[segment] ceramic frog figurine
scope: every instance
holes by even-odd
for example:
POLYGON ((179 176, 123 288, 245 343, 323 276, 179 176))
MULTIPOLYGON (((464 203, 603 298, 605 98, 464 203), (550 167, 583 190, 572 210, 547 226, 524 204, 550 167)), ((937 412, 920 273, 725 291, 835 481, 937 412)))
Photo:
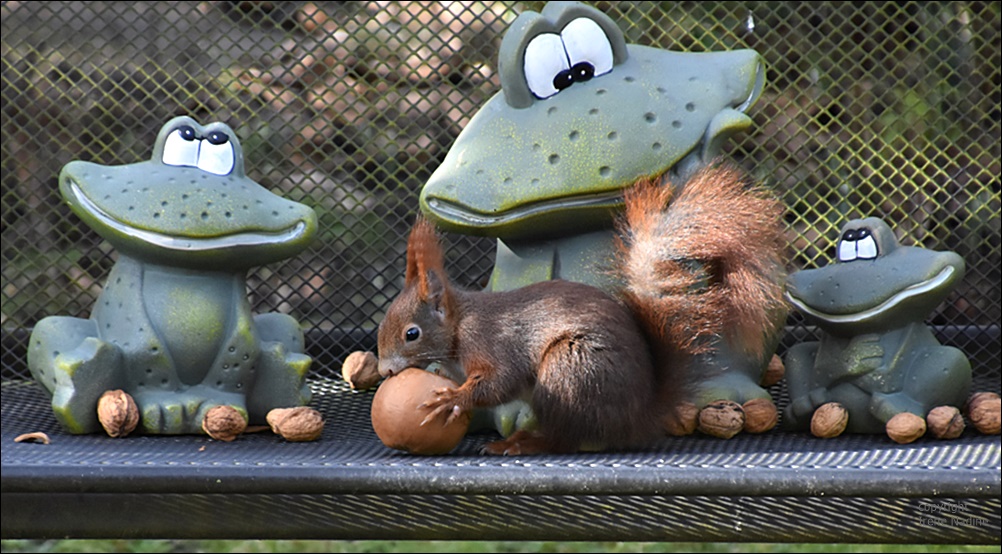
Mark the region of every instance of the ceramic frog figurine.
POLYGON ((796 344, 785 355, 786 373, 791 401, 784 413, 784 425, 792 429, 808 429, 815 410, 828 402, 839 402, 848 413, 846 431, 860 433, 882 433, 891 417, 906 412, 924 418, 934 406, 964 406, 971 385, 972 371, 968 358, 958 349, 940 344, 923 321, 965 274, 965 261, 954 252, 939 252, 917 247, 900 245, 889 226, 877 217, 850 221, 841 230, 835 263, 818 269, 802 270, 788 276, 786 297, 808 322, 819 326, 821 340, 796 344))
POLYGON ((317 216, 311 208, 276 196, 245 176, 242 148, 234 131, 221 122, 203 126, 183 115, 166 123, 158 134, 151 160, 117 167, 75 160, 64 166, 59 177, 60 192, 76 214, 117 249, 118 257, 89 319, 63 316, 48 316, 38 323, 29 339, 28 364, 33 377, 52 393, 52 408, 61 425, 72 434, 100 431, 95 405, 103 391, 121 389, 133 396, 139 409, 141 429, 154 434, 200 433, 205 412, 217 405, 232 406, 251 422, 262 422, 269 409, 307 404, 311 394, 304 380, 312 360, 304 354, 304 333, 290 315, 275 313, 252 315, 246 293, 247 269, 287 258, 305 249, 317 229, 317 216))
MULTIPOLYGON (((728 137, 747 128, 753 123, 745 111, 757 100, 763 87, 764 66, 758 54, 750 50, 708 53, 681 53, 627 43, 613 19, 592 7, 575 2, 549 2, 541 13, 524 12, 515 19, 502 41, 498 58, 502 90, 488 101, 469 122, 420 193, 421 210, 442 230, 497 238, 497 254, 489 288, 499 292, 558 277, 611 289, 618 287, 607 271, 615 243, 614 219, 622 206, 622 193, 641 177, 663 175, 684 176, 717 156, 728 137)), ((771 396, 758 384, 779 341, 777 336, 766 359, 751 358, 721 343, 697 364, 719 369, 692 401, 700 406, 723 398, 741 403, 771 396)), ((505 435, 532 421, 523 403, 499 408, 493 426, 505 435)))

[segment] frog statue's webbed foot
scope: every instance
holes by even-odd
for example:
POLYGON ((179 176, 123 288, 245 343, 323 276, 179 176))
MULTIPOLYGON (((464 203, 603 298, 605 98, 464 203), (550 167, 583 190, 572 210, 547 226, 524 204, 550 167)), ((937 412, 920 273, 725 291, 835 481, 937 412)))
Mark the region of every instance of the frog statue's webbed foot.
POLYGON ((31 375, 52 394, 52 407, 57 420, 68 432, 80 434, 101 431, 96 408, 98 400, 105 391, 116 388, 121 377, 122 355, 119 347, 98 338, 97 325, 93 320, 64 316, 49 316, 38 322, 31 336, 27 359, 31 375))
POLYGON ((518 399, 489 409, 478 411, 483 413, 475 413, 473 425, 489 428, 495 430, 503 436, 508 437, 519 431, 530 431, 535 429, 537 422, 531 407, 526 400, 518 399))
POLYGON ((311 392, 306 378, 312 362, 311 358, 305 354, 305 341, 303 332, 298 322, 291 316, 280 313, 267 313, 254 316, 254 323, 261 342, 261 350, 257 364, 256 378, 252 393, 247 397, 247 406, 251 422, 264 422, 267 414, 272 409, 307 405, 311 399, 311 392))
MULTIPOLYGON (((746 411, 743 427, 732 431, 764 432, 774 427, 778 418, 777 411, 770 393, 761 385, 767 364, 733 351, 724 344, 720 344, 717 348, 705 355, 697 356, 691 361, 689 369, 692 392, 687 400, 702 410, 706 406, 723 401, 733 402, 745 408, 753 401, 758 405, 754 417, 746 411)), ((777 358, 776 363, 783 363, 777 358)))
POLYGON ((226 393, 217 389, 203 385, 198 385, 178 390, 158 390, 152 389, 135 392, 134 397, 140 413, 140 424, 144 432, 151 434, 173 435, 182 434, 198 434, 204 432, 203 424, 207 413, 213 408, 221 405, 233 407, 247 421, 246 399, 243 394, 226 393))

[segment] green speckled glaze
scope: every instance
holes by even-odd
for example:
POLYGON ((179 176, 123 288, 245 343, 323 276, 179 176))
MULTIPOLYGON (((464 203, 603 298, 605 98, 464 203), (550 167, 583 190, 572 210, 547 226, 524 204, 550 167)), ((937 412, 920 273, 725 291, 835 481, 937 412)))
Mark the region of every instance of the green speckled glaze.
POLYGON ((167 122, 158 135, 151 160, 128 165, 109 167, 82 161, 67 163, 60 175, 60 190, 73 211, 119 251, 118 259, 88 320, 63 316, 46 317, 37 324, 29 342, 28 364, 33 376, 52 393, 53 412, 65 429, 76 434, 100 431, 96 413, 97 400, 106 390, 121 389, 131 394, 140 408, 142 429, 148 433, 199 433, 205 412, 216 405, 230 405, 259 424, 271 408, 302 405, 310 400, 304 378, 312 360, 304 354, 304 336, 296 320, 285 314, 252 314, 246 295, 246 270, 295 255, 308 245, 318 226, 313 209, 274 195, 244 175, 242 150, 236 134, 222 122, 202 126, 184 115, 167 122))
POLYGON ((877 217, 848 222, 842 229, 836 263, 820 268, 801 271, 788 276, 787 297, 794 307, 821 330, 821 339, 796 345, 786 354, 786 371, 791 401, 783 417, 786 427, 806 430, 815 409, 826 402, 839 402, 849 411, 848 431, 862 433, 884 433, 886 422, 897 413, 908 412, 923 417, 934 407, 944 405, 962 407, 971 385, 971 365, 959 349, 941 345, 923 321, 964 276, 965 263, 958 254, 900 245, 889 226, 877 217))
POLYGON ((749 50, 715 53, 682 53, 623 43, 622 33, 606 15, 578 3, 550 2, 541 14, 526 11, 518 17, 503 39, 499 60, 502 90, 477 112, 421 192, 421 207, 442 229, 512 239, 572 234, 607 226, 613 211, 621 205, 621 191, 643 176, 664 173, 690 155, 704 159, 717 153, 723 139, 750 126, 752 121, 744 112, 760 94, 764 70, 759 54, 749 50), (569 21, 583 17, 597 22, 610 39, 616 63, 610 72, 573 85, 546 99, 534 98, 527 88, 523 71, 526 43, 542 33, 559 32, 569 21))
POLYGON ((311 208, 277 196, 244 175, 243 156, 236 134, 222 122, 202 127, 190 118, 182 116, 167 123, 158 136, 151 160, 128 165, 106 166, 84 161, 71 161, 61 171, 59 181, 61 193, 75 213, 91 227, 123 253, 161 263, 192 267, 247 268, 287 258, 301 251, 308 244, 316 230, 316 217, 311 208), (162 162, 167 137, 181 126, 188 126, 203 134, 219 132, 228 136, 233 147, 233 169, 226 174, 219 175, 191 166, 168 165, 162 162))

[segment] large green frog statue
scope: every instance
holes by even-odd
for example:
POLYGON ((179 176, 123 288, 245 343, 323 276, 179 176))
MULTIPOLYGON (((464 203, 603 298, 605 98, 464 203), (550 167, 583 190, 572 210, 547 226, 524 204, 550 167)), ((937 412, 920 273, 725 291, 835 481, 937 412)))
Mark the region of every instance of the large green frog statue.
POLYGON ((808 429, 816 409, 833 401, 841 405, 849 416, 844 431, 860 433, 884 433, 889 419, 906 412, 924 419, 932 408, 940 406, 963 407, 971 387, 972 371, 968 358, 957 348, 941 345, 924 321, 965 274, 965 261, 955 253, 901 245, 886 222, 872 217, 848 222, 841 230, 835 263, 820 268, 798 271, 788 276, 786 297, 808 322, 819 327, 820 339, 795 345, 785 354, 786 376, 791 400, 782 417, 787 428, 808 429))
MULTIPOLYGON (((764 67, 759 55, 752 50, 700 53, 685 53, 626 43, 622 32, 611 18, 591 6, 575 2, 549 2, 540 13, 525 11, 516 18, 502 39, 498 61, 501 91, 484 104, 460 134, 444 160, 423 187, 420 197, 421 210, 442 230, 497 238, 496 261, 488 288, 502 292, 547 279, 568 279, 612 290, 619 286, 608 270, 615 247, 614 221, 623 204, 623 192, 641 178, 651 176, 685 176, 718 156, 726 139, 752 125, 746 110, 757 100, 763 87, 764 67)), ((721 398, 742 403, 755 398, 771 398, 759 383, 776 345, 765 359, 751 358, 721 343, 698 363, 720 369, 692 401, 700 406, 721 398)), ((504 435, 532 422, 524 402, 496 409, 491 424, 504 435)))
POLYGON ((29 339, 28 364, 33 377, 52 393, 52 408, 60 424, 72 434, 101 431, 95 407, 104 391, 121 389, 133 397, 139 409, 141 430, 155 434, 201 433, 204 416, 214 406, 231 406, 252 423, 262 422, 269 409, 307 404, 311 394, 304 380, 312 360, 304 353, 304 335, 296 320, 284 313, 252 314, 246 292, 246 273, 251 267, 285 259, 305 249, 318 227, 313 209, 277 196, 245 176, 242 148, 234 131, 218 121, 204 126, 184 115, 168 121, 158 133, 151 160, 127 165, 107 166, 76 160, 63 167, 59 177, 60 192, 76 214, 117 250, 117 260, 88 319, 49 315, 38 323, 29 339))

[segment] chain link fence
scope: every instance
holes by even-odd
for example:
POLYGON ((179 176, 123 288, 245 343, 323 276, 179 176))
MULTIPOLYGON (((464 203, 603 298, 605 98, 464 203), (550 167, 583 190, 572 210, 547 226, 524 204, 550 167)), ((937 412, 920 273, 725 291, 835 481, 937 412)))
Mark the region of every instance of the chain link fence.
MULTIPOLYGON (((117 254, 70 211, 59 196, 56 178, 62 165, 77 159, 118 166, 148 159, 158 130, 173 115, 189 114, 202 123, 224 120, 238 132, 245 154, 247 175, 278 194, 314 207, 320 219, 320 235, 311 248, 290 261, 253 269, 249 279, 253 310, 288 312, 304 324, 318 374, 334 376, 347 352, 374 348, 374 333, 385 307, 402 287, 405 237, 417 208, 417 193, 477 109, 499 89, 496 61, 501 36, 519 11, 542 8, 541 2, 29 2, 2 2, 2 313, 4 379, 28 377, 24 357, 33 324, 49 314, 87 317, 117 254)), ((928 319, 949 341, 965 350, 994 391, 999 385, 1000 259, 1000 3, 990 2, 594 2, 620 24, 629 42, 686 52, 754 48, 767 60, 767 88, 751 112, 755 127, 729 144, 726 153, 781 195, 786 204, 791 270, 831 264, 839 228, 849 219, 874 215, 890 223, 904 243, 957 252, 968 262, 965 280, 928 319)), ((489 239, 447 236, 451 274, 463 285, 483 285, 493 265, 494 245, 489 239)), ((804 327, 795 314, 790 327, 804 327)))

